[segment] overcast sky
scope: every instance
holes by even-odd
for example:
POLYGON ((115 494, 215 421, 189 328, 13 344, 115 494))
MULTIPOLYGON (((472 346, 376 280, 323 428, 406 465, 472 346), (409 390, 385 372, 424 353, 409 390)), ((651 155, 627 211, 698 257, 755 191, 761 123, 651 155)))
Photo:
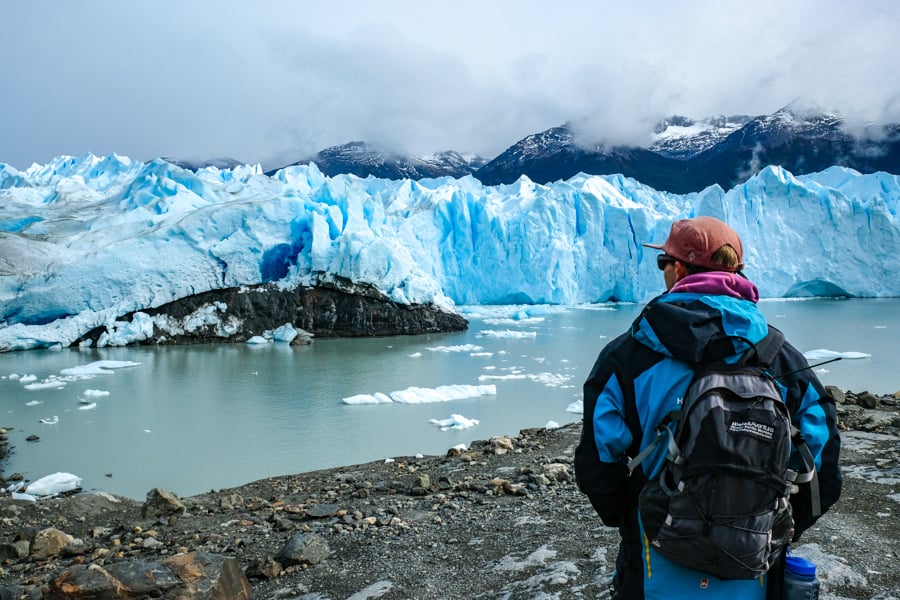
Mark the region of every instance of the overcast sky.
POLYGON ((333 145, 361 139, 414 155, 449 149, 494 157, 524 136, 576 119, 600 142, 646 144, 653 124, 666 115, 768 114, 799 98, 858 121, 900 121, 900 2, 860 0, 652 1, 549 0, 357 1, 116 0, 50 1, 14 0, 0 8, 0 161, 21 169, 59 155, 118 154, 145 161, 158 156, 205 158, 227 156, 273 168, 333 145))

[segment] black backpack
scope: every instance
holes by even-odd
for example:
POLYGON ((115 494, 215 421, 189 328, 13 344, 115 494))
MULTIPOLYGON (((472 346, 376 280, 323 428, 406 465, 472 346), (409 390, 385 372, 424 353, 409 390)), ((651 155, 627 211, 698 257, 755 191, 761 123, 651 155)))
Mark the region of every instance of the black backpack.
MULTIPOLYGON (((633 471, 662 440, 668 445, 667 459, 658 477, 647 482, 639 495, 640 518, 649 543, 660 553, 676 563, 725 579, 753 579, 767 572, 794 536, 790 499, 798 483, 811 481, 814 505, 818 499, 813 458, 798 430, 794 428, 776 382, 765 370, 782 345, 783 334, 771 327, 769 336, 747 352, 737 364, 718 363, 699 367, 679 410, 669 414, 657 428, 658 438, 628 464, 633 471), (802 473, 789 467, 792 447, 797 449, 804 463, 802 473)), ((815 505, 812 512, 822 513, 815 505)))

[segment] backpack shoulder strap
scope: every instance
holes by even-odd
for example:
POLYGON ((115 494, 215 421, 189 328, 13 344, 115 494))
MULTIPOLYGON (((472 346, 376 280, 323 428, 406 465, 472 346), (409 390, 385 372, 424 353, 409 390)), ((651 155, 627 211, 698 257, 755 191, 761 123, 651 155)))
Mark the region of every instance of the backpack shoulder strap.
MULTIPOLYGON (((793 446, 799 454, 803 465, 803 472, 790 472, 791 484, 810 483, 810 494, 811 514, 815 517, 822 515, 818 478, 813 456, 799 429, 791 424, 791 441, 793 446)), ((761 367, 766 368, 771 365, 784 343, 784 336, 781 331, 769 325, 769 331, 766 337, 755 346, 757 357, 757 364, 761 367)))
POLYGON ((737 366, 755 366, 765 370, 771 365, 783 346, 785 339, 783 333, 779 330, 769 325, 767 335, 755 344, 746 338, 737 337, 750 347, 740 356, 737 362, 737 366))
POLYGON ((676 410, 668 413, 656 428, 657 433, 657 437, 651 442, 638 454, 627 463, 629 475, 648 457, 657 446, 663 437, 667 437, 668 454, 675 456, 679 456, 680 452, 674 438, 671 430, 668 426, 669 422, 678 421, 682 415, 682 410, 676 410))
POLYGON ((811 516, 816 517, 821 516, 822 512, 819 485, 814 459, 807 443, 798 429, 792 425, 791 428, 791 442, 798 452, 802 461, 804 472, 789 471, 789 479, 792 484, 809 483, 810 487, 810 502, 811 516))

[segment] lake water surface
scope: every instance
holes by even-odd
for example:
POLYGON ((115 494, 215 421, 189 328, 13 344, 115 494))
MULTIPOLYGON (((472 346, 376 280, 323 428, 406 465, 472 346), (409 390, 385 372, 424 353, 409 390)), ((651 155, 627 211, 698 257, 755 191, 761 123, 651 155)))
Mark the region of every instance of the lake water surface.
MULTIPOLYGON (((12 427, 9 438, 11 453, 3 467, 7 476, 19 471, 30 481, 58 471, 83 477, 83 487, 143 499, 148 490, 156 486, 186 496, 269 477, 413 454, 444 454, 451 446, 497 435, 515 435, 520 429, 581 420, 569 407, 581 398, 581 386, 603 344, 626 329, 640 310, 639 305, 579 307, 470 307, 470 330, 461 333, 387 338, 318 340, 306 347, 234 345, 47 350, 0 354, 0 426, 12 427), (413 387, 432 388, 456 384, 496 386, 496 393, 462 400, 416 404, 348 405, 341 400, 359 394, 388 393, 413 387), (104 360, 138 363, 87 379, 64 380, 62 370, 104 360), (429 420, 445 419, 455 414, 480 421, 474 428, 443 431, 429 420), (27 390, 27 386, 61 378, 62 387, 27 390), (52 425, 39 422, 57 416, 59 421, 52 425), (27 443, 26 436, 37 434, 41 440, 27 443)), ((802 352, 818 349, 868 353, 872 357, 829 364, 818 374, 824 383, 855 391, 890 393, 900 390, 900 299, 868 300, 763 301, 760 305, 772 324, 780 328, 802 352)))

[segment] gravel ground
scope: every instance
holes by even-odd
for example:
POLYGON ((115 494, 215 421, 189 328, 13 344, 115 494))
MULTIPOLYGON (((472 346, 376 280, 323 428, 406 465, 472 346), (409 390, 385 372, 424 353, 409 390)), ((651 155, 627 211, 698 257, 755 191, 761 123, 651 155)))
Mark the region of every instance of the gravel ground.
MULTIPOLYGON (((179 499, 186 512, 168 516, 142 516, 143 502, 92 493, 28 502, 0 496, 0 583, 32 599, 46 597, 47 585, 60 571, 76 564, 106 564, 138 558, 157 560, 183 552, 200 550, 235 558, 250 579, 252 598, 354 599, 381 598, 548 598, 571 599, 608 597, 607 586, 616 554, 617 531, 603 527, 573 481, 572 456, 582 426, 575 423, 552 430, 523 430, 517 437, 472 442, 468 451, 450 450, 446 456, 410 457, 263 480, 235 488, 179 499), (51 526, 77 539, 51 557, 39 559, 24 540, 32 540, 36 532, 51 526), (282 549, 297 535, 308 543, 306 554, 288 561, 282 549)), ((823 599, 858 598, 900 598, 900 419, 895 405, 881 403, 871 410, 849 402, 841 407, 845 486, 841 500, 794 548, 794 552, 812 559, 819 567, 823 599)))

